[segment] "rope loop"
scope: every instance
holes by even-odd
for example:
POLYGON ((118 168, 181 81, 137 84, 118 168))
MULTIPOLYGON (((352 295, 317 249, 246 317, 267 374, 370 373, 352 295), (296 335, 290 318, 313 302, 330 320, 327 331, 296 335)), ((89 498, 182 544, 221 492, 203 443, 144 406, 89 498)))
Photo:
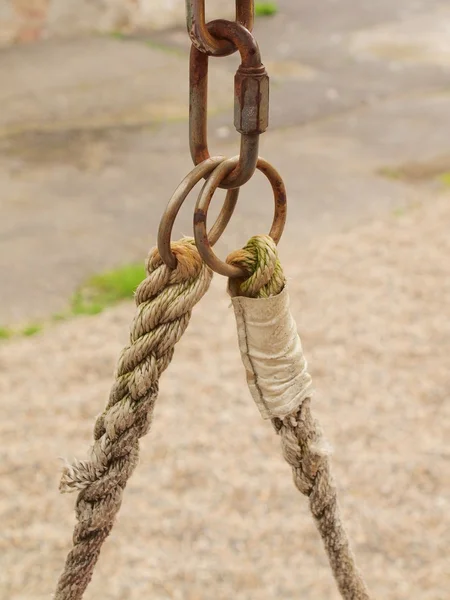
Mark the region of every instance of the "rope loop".
MULTIPOLYGON (((212 250, 212 245, 208 238, 207 229, 207 218, 209 206, 213 196, 221 180, 234 168, 238 161, 238 157, 234 157, 223 162, 214 170, 202 188, 196 206, 194 216, 194 235, 198 250, 203 259, 214 271, 230 278, 241 278, 247 275, 245 267, 221 261, 212 250)), ((269 235, 275 243, 279 242, 285 226, 287 209, 287 197, 284 183, 278 171, 269 163, 260 157, 257 163, 257 167, 268 179, 272 187, 274 198, 274 215, 269 235)))
POLYGON ((147 278, 139 285, 135 296, 137 311, 131 327, 130 342, 119 357, 115 378, 105 410, 97 419, 94 428, 94 442, 87 460, 76 460, 64 468, 60 485, 61 492, 78 491, 76 506, 77 523, 73 535, 73 547, 68 555, 63 573, 58 581, 55 600, 80 600, 90 580, 104 540, 108 537, 122 502, 123 491, 138 462, 139 452, 139 439, 149 431, 159 387, 159 378, 172 360, 174 348, 186 329, 194 306, 206 292, 211 282, 212 272, 201 260, 192 238, 183 238, 180 242, 173 244, 172 249, 177 260, 175 269, 168 267, 156 249, 151 251, 146 262, 147 278))

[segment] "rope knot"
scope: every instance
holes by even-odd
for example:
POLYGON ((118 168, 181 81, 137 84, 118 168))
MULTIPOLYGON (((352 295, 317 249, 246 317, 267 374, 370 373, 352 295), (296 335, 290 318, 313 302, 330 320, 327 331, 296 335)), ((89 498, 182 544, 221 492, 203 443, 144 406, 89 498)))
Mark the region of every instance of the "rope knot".
POLYGON ((265 298, 279 294, 285 286, 285 279, 279 259, 276 245, 273 239, 267 235, 259 235, 251 238, 248 242, 245 247, 230 254, 226 259, 227 263, 240 267, 246 270, 248 274, 248 278, 241 278, 230 281, 229 288, 232 296, 242 296, 258 298, 265 298))
POLYGON ((180 240, 171 244, 171 249, 177 260, 177 265, 175 269, 171 269, 165 265, 156 247, 151 250, 146 261, 146 268, 149 276, 157 270, 161 268, 166 271, 169 277, 169 283, 173 284, 193 278, 198 277, 204 265, 202 260, 196 248, 194 239, 190 237, 185 237, 180 240))

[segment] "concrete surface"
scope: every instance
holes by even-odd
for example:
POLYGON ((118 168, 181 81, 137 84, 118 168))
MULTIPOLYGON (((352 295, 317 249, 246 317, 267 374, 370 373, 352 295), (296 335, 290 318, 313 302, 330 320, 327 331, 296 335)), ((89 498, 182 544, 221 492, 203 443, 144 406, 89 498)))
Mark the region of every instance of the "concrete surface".
MULTIPOLYGON (((399 216, 391 216, 311 242, 306 249, 299 243, 284 251, 284 264, 289 280, 291 302, 316 390, 312 406, 334 451, 333 464, 343 513, 359 563, 375 600, 446 600, 449 588, 450 501, 449 434, 450 276, 449 195, 399 216)), ((271 424, 263 421, 246 388, 244 370, 240 362, 234 320, 223 278, 216 276, 211 289, 194 312, 189 328, 175 351, 174 360, 162 378, 152 429, 141 445, 140 462, 125 491, 122 507, 112 534, 104 546, 85 600, 211 600, 298 600, 339 600, 321 543, 305 501, 295 488, 271 424)), ((2 474, 0 552, 0 597, 10 600, 46 600, 50 598, 72 540, 74 495, 58 495, 59 457, 85 459, 94 421, 106 402, 117 357, 126 341, 134 310, 131 301, 92 318, 81 318, 49 329, 39 336, 11 341, 0 346, 0 469, 2 474)))
MULTIPOLYGON (((0 144, 1 167, 0 276, 3 283, 0 300, 0 323, 18 322, 32 318, 40 318, 63 309, 70 294, 88 274, 132 260, 140 260, 154 240, 159 217, 174 188, 190 168, 187 134, 187 37, 184 30, 172 30, 158 36, 128 40, 97 37, 55 41, 5 50, 0 54, 1 87, 0 144)), ((441 56, 430 51, 430 38, 436 47, 447 44, 442 22, 448 12, 439 2, 359 3, 341 1, 321 4, 281 2, 278 16, 257 21, 256 34, 272 77, 271 128, 262 138, 261 154, 273 161, 286 179, 289 195, 289 222, 281 247, 349 226, 370 217, 427 197, 427 192, 378 177, 378 168, 410 161, 432 161, 450 155, 450 139, 444 124, 450 122, 448 69, 441 56), (416 39, 414 59, 402 50, 408 30, 413 35, 422 16, 435 35, 416 39), (370 47, 379 48, 379 31, 389 31, 390 50, 370 56, 370 47)), ((232 126, 232 76, 237 60, 233 58, 210 61, 210 147, 215 154, 236 154, 239 142, 232 126)), ((223 253, 244 242, 251 234, 268 230, 271 199, 265 182, 258 176, 244 191, 235 218, 218 249, 223 253)), ((174 235, 191 230, 188 208, 176 224, 174 235)))
MULTIPOLYGON (((257 22, 256 33, 272 78, 271 127, 261 140, 261 154, 274 162, 288 183, 289 221, 280 247, 293 305, 317 391, 314 408, 334 449, 334 464, 344 514, 360 564, 376 599, 446 600, 450 586, 447 551, 450 544, 449 402, 449 192, 438 181, 440 173, 450 171, 450 100, 448 50, 448 6, 436 0, 323 0, 319 2, 282 0, 276 17, 257 22)), ((11 48, 0 52, 0 326, 44 318, 64 308, 72 292, 89 274, 146 257, 169 195, 191 167, 187 136, 187 38, 182 28, 128 40, 95 36, 11 48)), ((128 487, 117 525, 103 552, 86 598, 204 600, 338 599, 327 562, 304 499, 295 491, 271 427, 261 421, 246 389, 224 280, 217 276, 163 380, 152 433, 142 444, 141 462, 128 487)), ((50 597, 70 544, 74 497, 58 497, 58 456, 84 458, 94 419, 105 404, 117 356, 126 339, 133 310, 131 301, 94 317, 46 327, 41 335, 0 343, 0 518, 0 599, 39 600, 50 597)), ((210 146, 215 154, 235 154, 239 144, 232 126, 232 78, 237 58, 211 61, 210 146)), ((217 249, 223 256, 269 226, 272 208, 267 182, 257 176, 244 190, 236 214, 217 249)), ((176 224, 174 236, 191 232, 192 197, 176 224)))

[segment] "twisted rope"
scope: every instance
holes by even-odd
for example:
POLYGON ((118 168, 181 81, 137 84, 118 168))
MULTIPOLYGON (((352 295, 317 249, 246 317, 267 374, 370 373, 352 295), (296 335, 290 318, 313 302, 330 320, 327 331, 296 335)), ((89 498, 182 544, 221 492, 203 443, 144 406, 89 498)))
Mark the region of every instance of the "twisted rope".
MULTIPOLYGON (((343 525, 337 498, 336 486, 332 476, 329 458, 329 447, 316 420, 312 416, 310 398, 306 398, 295 412, 283 419, 273 418, 272 423, 276 432, 280 435, 283 454, 285 459, 292 468, 294 482, 298 490, 309 498, 310 509, 323 541, 333 573, 342 597, 346 600, 370 600, 368 589, 356 565, 347 534, 343 525)), ((280 293, 286 284, 275 244, 269 236, 256 236, 249 241, 245 248, 232 253, 226 261, 232 264, 246 268, 249 274, 248 278, 230 282, 229 289, 232 296, 244 296, 256 298, 266 298, 280 293)))
POLYGON ((156 250, 151 251, 146 263, 147 277, 136 290, 135 300, 138 308, 131 327, 130 343, 122 352, 117 365, 116 376, 105 411, 97 418, 94 429, 94 441, 89 460, 76 462, 64 468, 60 485, 61 492, 79 491, 76 506, 77 523, 73 535, 73 547, 68 555, 64 570, 58 581, 55 600, 80 600, 89 583, 103 543, 109 534, 121 505, 123 491, 129 478, 137 465, 139 452, 139 439, 149 431, 158 390, 159 378, 171 361, 175 346, 187 327, 192 309, 208 289, 213 273, 204 265, 191 239, 185 238, 171 247, 178 260, 174 271, 164 264, 156 250))

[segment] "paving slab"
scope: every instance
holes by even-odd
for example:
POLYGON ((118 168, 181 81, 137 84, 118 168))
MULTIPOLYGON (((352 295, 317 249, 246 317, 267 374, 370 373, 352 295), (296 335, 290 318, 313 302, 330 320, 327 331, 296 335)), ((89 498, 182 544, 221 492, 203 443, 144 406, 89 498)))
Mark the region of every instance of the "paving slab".
MULTIPOLYGON (((29 131, 46 131, 113 127, 156 122, 184 118, 189 114, 186 100, 187 86, 186 55, 154 48, 145 43, 132 41, 124 42, 111 37, 98 37, 51 41, 33 46, 10 48, 1 52, 2 85, 0 89, 0 101, 2 105, 0 116, 0 137, 10 136, 29 131)), ((211 101, 216 110, 221 110, 233 104, 233 82, 221 70, 215 70, 211 75, 211 101)))

